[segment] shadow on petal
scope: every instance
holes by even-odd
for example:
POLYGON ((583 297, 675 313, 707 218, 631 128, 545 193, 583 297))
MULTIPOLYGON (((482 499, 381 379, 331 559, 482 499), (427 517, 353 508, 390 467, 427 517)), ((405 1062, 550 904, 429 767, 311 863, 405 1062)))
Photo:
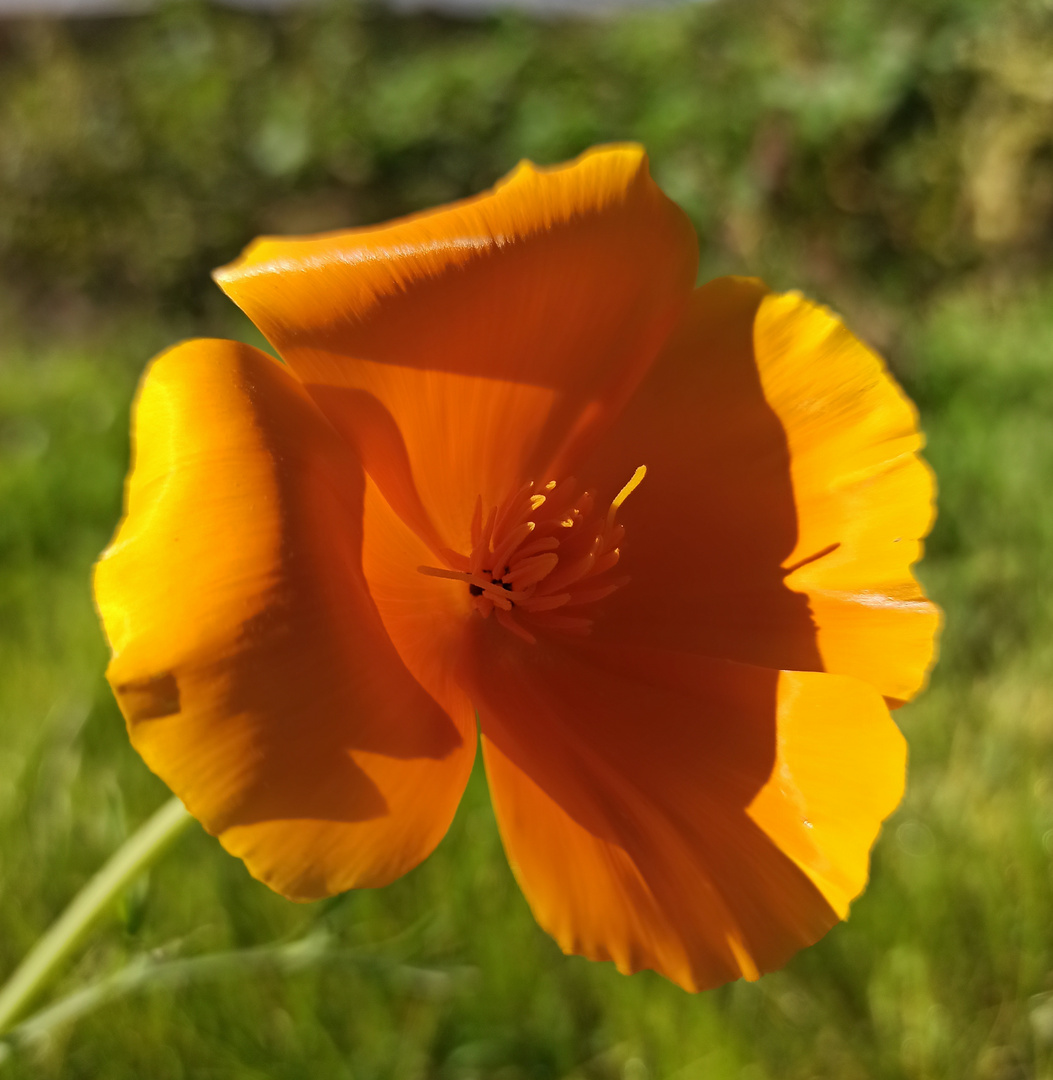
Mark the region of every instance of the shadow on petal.
POLYGON ((602 492, 615 492, 638 465, 647 464, 647 478, 618 515, 626 530, 620 565, 632 582, 605 602, 595 627, 597 639, 687 651, 778 669, 823 670, 808 598, 786 586, 784 563, 798 543, 798 521, 786 432, 764 393, 754 353, 754 319, 767 291, 759 281, 725 278, 698 289, 685 316, 647 378, 596 452, 582 464, 581 475, 602 492))
POLYGON ((146 374, 136 410, 134 467, 129 480, 126 517, 96 569, 95 594, 114 653, 108 672, 137 749, 208 829, 274 888, 299 900, 390 881, 426 857, 447 829, 472 766, 476 738, 473 717, 451 717, 412 677, 385 631, 362 572, 362 525, 365 479, 361 464, 286 368, 258 351, 230 342, 190 342, 161 356, 146 374))
MULTIPOLYGON (((693 990, 773 970, 836 923, 839 916, 811 867, 826 860, 825 850, 786 852, 772 823, 791 819, 832 788, 833 800, 851 804, 854 784, 867 785, 866 776, 821 775, 795 802, 778 789, 759 821, 750 812, 760 793, 779 780, 779 727, 799 710, 805 718, 824 697, 814 682, 787 692, 779 672, 682 654, 610 649, 602 646, 493 648, 486 627, 475 644, 474 659, 465 674, 479 708, 488 771, 497 815, 512 865, 539 921, 567 951, 614 961, 623 971, 651 967, 693 990)), ((902 783, 902 753, 868 760, 893 726, 877 693, 862 683, 811 673, 806 680, 835 679, 840 697, 815 718, 842 748, 836 763, 892 776, 888 796, 867 805, 866 821, 853 820, 850 858, 864 860, 882 819, 893 807, 902 783)))

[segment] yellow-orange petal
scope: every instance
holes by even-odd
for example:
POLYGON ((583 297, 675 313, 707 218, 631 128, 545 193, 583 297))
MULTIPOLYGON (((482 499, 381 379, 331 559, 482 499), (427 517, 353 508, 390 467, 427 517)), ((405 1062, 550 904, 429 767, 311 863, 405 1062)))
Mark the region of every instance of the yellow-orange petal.
POLYGON ((212 833, 260 879, 291 898, 304 900, 390 881, 423 859, 446 831, 471 768, 476 738, 472 716, 448 716, 411 676, 385 633, 362 576, 361 556, 364 479, 362 467, 290 372, 260 351, 229 341, 192 341, 159 356, 144 377, 134 415, 134 465, 127 485, 125 518, 95 569, 95 595, 113 653, 107 673, 138 751, 212 833))
POLYGON ((452 715, 458 715, 474 727, 476 711, 457 681, 467 623, 473 613, 467 584, 420 573, 417 568, 430 565, 436 560, 418 534, 387 502, 376 483, 367 477, 364 504, 362 555, 363 574, 388 635, 412 675, 452 715))
POLYGON ((485 757, 497 818, 512 866, 538 921, 567 952, 613 962, 625 973, 651 967, 691 991, 771 970, 826 933, 866 884, 869 850, 882 822, 902 797, 905 746, 878 692, 859 680, 822 673, 772 671, 685 654, 584 645, 560 649, 494 642, 481 632, 465 676, 479 710, 485 757))
POLYGON ((933 474, 919 455, 924 442, 912 404, 890 376, 880 358, 853 336, 831 312, 794 294, 767 297, 758 312, 754 332, 757 363, 766 398, 786 431, 798 524, 797 543, 785 560, 788 587, 809 597, 824 668, 864 678, 895 702, 908 700, 921 688, 932 660, 940 612, 924 595, 911 571, 935 516, 933 474))
POLYGON ((236 262, 216 272, 217 282, 263 331, 340 430, 354 443, 389 501, 408 520, 418 515, 416 499, 370 463, 378 458, 360 441, 373 431, 400 432, 420 499, 447 546, 462 547, 477 495, 493 506, 530 475, 543 475, 547 463, 587 419, 595 424, 619 405, 650 364, 691 292, 697 261, 697 242, 686 216, 652 183, 643 149, 628 145, 599 148, 565 166, 540 170, 525 161, 489 193, 387 225, 308 238, 257 240, 236 262), (377 399, 365 432, 360 422, 363 391, 377 399))
POLYGON ((877 358, 828 313, 794 295, 773 296, 756 280, 725 278, 699 288, 661 357, 582 473, 612 492, 640 461, 648 465, 647 479, 618 514, 626 529, 621 562, 632 583, 607 600, 596 633, 611 640, 680 648, 774 668, 830 671, 855 676, 876 686, 888 699, 907 700, 920 687, 932 657, 938 611, 924 598, 910 571, 932 519, 931 473, 916 455, 922 443, 911 407, 877 358))

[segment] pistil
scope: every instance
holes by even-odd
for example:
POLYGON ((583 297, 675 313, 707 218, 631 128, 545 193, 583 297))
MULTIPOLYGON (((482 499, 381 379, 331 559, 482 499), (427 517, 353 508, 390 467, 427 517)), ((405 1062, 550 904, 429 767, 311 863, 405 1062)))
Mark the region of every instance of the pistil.
POLYGON ((628 582, 628 576, 610 577, 619 559, 625 529, 616 520, 618 510, 643 479, 647 470, 642 465, 614 498, 605 514, 594 514, 595 499, 589 491, 579 491, 573 478, 538 485, 529 481, 483 517, 483 502, 478 498, 470 527, 471 552, 466 556, 453 550, 442 551, 447 567, 418 567, 421 574, 463 582, 467 586, 475 612, 485 619, 492 614, 501 626, 530 643, 536 642, 536 632, 545 630, 580 635, 589 634, 593 620, 581 614, 579 609, 599 602, 628 582), (563 614, 562 608, 574 608, 574 614, 563 614))

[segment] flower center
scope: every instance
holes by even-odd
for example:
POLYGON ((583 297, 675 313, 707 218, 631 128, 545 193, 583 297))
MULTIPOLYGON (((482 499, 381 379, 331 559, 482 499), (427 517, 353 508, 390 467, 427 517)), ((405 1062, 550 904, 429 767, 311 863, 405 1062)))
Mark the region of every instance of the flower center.
POLYGON ((619 507, 644 478, 646 469, 641 465, 604 513, 596 514, 593 494, 579 490, 573 478, 539 485, 529 481, 500 505, 492 507, 484 519, 481 497, 477 502, 470 530, 472 548, 469 556, 447 549, 441 553, 448 567, 418 567, 423 574, 465 582, 475 611, 484 619, 492 614, 501 625, 530 643, 537 642, 533 631, 548 629, 583 635, 589 633, 593 621, 581 614, 581 609, 608 596, 627 582, 628 577, 610 575, 618 561, 625 527, 615 521, 619 507))

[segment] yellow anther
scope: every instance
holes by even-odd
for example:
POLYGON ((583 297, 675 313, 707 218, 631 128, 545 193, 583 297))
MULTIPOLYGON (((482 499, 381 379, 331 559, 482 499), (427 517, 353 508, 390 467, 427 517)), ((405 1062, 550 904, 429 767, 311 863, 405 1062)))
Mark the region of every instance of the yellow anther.
POLYGON ((613 526, 617 511, 627 498, 639 485, 643 480, 646 474, 646 466, 642 465, 635 470, 631 478, 615 497, 611 504, 607 517, 607 527, 609 528, 613 526))

